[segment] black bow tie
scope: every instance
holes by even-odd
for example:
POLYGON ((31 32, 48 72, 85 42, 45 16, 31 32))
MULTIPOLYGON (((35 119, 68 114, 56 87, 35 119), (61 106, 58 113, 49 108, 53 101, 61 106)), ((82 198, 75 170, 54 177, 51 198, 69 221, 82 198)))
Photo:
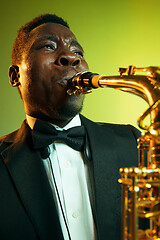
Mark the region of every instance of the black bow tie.
POLYGON ((71 128, 67 130, 59 131, 55 129, 55 127, 48 123, 44 121, 37 119, 32 132, 33 139, 33 143, 34 149, 44 149, 49 145, 53 143, 54 141, 58 140, 63 141, 69 146, 76 150, 81 151, 83 150, 85 137, 85 130, 84 126, 80 126, 71 128))

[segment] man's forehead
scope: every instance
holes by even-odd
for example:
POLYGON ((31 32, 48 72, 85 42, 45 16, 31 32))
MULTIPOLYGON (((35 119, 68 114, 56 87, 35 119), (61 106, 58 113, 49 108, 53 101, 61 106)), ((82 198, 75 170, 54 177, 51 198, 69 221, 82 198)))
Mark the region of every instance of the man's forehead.
POLYGON ((60 38, 63 38, 63 41, 69 42, 70 45, 76 45, 83 50, 82 46, 80 45, 75 36, 70 29, 60 24, 54 23, 47 23, 40 25, 32 30, 30 33, 30 40, 31 40, 29 45, 34 42, 46 40, 56 41, 58 42, 60 38))
POLYGON ((46 35, 61 36, 61 35, 67 37, 71 37, 76 39, 75 35, 74 35, 70 29, 60 24, 54 23, 45 23, 43 24, 42 24, 33 29, 30 33, 30 37, 36 37, 46 35))

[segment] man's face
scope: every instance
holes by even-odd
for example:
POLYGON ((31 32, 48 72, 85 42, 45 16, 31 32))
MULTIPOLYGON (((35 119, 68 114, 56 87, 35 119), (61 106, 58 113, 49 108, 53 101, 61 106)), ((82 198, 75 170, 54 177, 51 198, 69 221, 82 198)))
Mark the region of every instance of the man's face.
POLYGON ((19 88, 24 102, 25 110, 26 114, 43 119, 54 121, 55 120, 64 120, 72 118, 77 113, 81 110, 84 96, 82 95, 78 97, 73 95, 69 96, 66 92, 68 88, 68 80, 72 78, 76 73, 88 70, 88 66, 83 57, 83 50, 77 41, 73 33, 67 28, 59 24, 47 23, 39 26, 31 31, 29 42, 26 47, 26 51, 23 53, 21 65, 19 65, 20 73, 20 84, 19 88))

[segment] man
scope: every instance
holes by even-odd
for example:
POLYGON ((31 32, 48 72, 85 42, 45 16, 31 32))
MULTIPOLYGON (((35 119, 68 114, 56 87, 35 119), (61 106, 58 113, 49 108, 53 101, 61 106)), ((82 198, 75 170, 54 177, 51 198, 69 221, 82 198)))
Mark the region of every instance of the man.
MULTIPOLYGON (((77 73, 89 70, 83 55, 83 49, 65 21, 54 15, 47 14, 36 18, 21 28, 14 43, 12 55, 12 65, 9 70, 10 82, 12 86, 17 87, 24 104, 26 119, 19 130, 1 138, 0 154, 0 240, 14 240, 33 240, 37 239, 48 240, 53 239, 57 240, 68 239, 77 240, 81 239, 86 240, 96 239, 103 240, 121 240, 121 187, 117 181, 119 177, 119 168, 132 166, 137 164, 137 154, 136 139, 140 133, 130 126, 94 123, 83 116, 79 114, 82 108, 84 96, 70 96, 66 93, 69 87, 68 81, 77 73), (52 139, 50 131, 55 133, 55 128, 60 131, 83 125, 80 134, 84 136, 84 143, 76 149, 72 149, 70 135, 76 135, 67 132, 67 142, 61 137, 57 139, 52 139)), ((82 139, 78 135, 77 140, 82 139)))

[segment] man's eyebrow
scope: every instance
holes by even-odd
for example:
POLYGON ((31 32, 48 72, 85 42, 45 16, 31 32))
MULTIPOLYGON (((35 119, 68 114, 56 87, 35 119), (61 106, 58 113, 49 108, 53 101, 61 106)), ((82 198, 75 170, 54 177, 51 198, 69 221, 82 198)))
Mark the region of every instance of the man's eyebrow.
POLYGON ((45 40, 47 40, 56 41, 57 43, 58 39, 56 36, 52 35, 53 36, 45 36, 37 38, 37 40, 35 41, 39 42, 45 40))
POLYGON ((70 40, 70 45, 77 45, 80 49, 81 47, 82 51, 84 51, 82 47, 77 40, 73 39, 70 40))
MULTIPOLYGON (((58 42, 58 40, 59 40, 57 36, 51 35, 47 35, 45 36, 44 36, 37 38, 36 42, 39 42, 45 40, 49 40, 53 41, 58 42)), ((69 40, 70 44, 71 45, 73 45, 77 46, 84 52, 83 48, 82 47, 76 39, 73 38, 69 40)))

